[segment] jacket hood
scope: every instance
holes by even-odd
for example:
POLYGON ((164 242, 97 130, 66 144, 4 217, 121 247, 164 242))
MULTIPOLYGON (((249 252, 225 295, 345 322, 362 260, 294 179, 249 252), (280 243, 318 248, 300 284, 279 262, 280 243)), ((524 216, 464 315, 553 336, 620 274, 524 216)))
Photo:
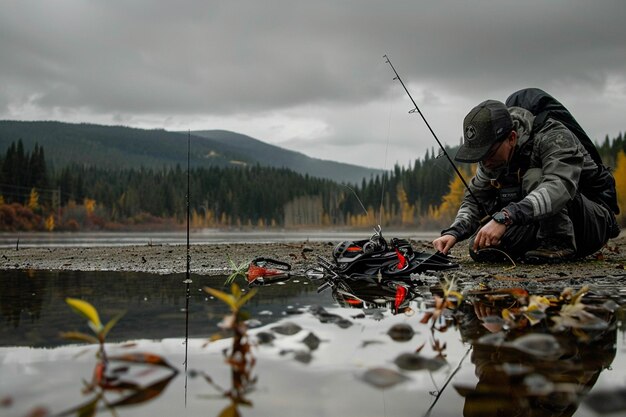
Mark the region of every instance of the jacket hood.
POLYGON ((519 148, 525 144, 529 140, 531 133, 532 127, 535 117, 531 112, 523 108, 519 107, 510 107, 509 109, 513 122, 514 130, 517 132, 518 136, 517 148, 519 148))

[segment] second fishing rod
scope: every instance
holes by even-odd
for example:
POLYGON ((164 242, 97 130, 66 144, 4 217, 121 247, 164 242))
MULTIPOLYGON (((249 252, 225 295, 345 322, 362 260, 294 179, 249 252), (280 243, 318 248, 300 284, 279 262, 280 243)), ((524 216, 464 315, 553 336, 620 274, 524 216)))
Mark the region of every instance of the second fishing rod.
POLYGON ((412 114, 416 112, 419 114, 439 146, 444 155, 447 159, 458 177, 462 182, 464 186, 485 217, 481 221, 481 223, 485 223, 491 216, 483 205, 474 194, 467 183, 462 174, 454 162, 445 148, 440 141, 416 103, 411 94, 387 55, 383 56, 392 69, 395 75, 394 79, 399 81, 414 106, 415 107, 408 112, 412 114))

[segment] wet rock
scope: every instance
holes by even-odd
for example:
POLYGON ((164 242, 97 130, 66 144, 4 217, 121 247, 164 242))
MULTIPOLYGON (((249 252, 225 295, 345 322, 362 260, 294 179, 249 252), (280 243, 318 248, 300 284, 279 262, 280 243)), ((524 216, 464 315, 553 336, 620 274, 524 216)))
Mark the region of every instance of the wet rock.
POLYGON ((256 339, 259 344, 270 344, 274 341, 276 337, 271 333, 267 332, 260 332, 256 334, 256 339))
POLYGON ((326 313, 322 314, 315 315, 319 320, 322 323, 336 323, 341 320, 344 319, 340 316, 335 314, 326 313))
POLYGON ((256 328, 261 326, 263 324, 260 320, 256 319, 250 319, 245 321, 246 326, 250 329, 256 328))
POLYGON ((600 415, 611 414, 621 412, 626 412, 626 387, 613 390, 596 392, 589 395, 584 401, 586 405, 600 415))
POLYGON ((437 358, 428 358, 416 353, 405 353, 398 356, 393 362, 401 369, 411 371, 426 370, 431 371, 435 371, 439 369, 447 363, 443 358, 435 357, 437 358))
POLYGON ((533 368, 522 364, 510 363, 503 363, 501 367, 502 371, 507 375, 511 377, 525 375, 531 372, 533 368))
POLYGON ((328 314, 328 313, 325 308, 319 305, 314 305, 309 308, 309 312, 315 316, 322 314, 328 314))
POLYGON ((321 342, 321 338, 320 340, 314 333, 310 332, 302 341, 310 350, 316 350, 319 346, 321 342))
POLYGON ((362 348, 366 347, 370 345, 377 344, 383 344, 384 342, 376 340, 364 340, 363 342, 362 340, 361 346, 362 348))
POLYGON ((619 307, 619 306, 615 301, 611 300, 608 300, 602 304, 602 308, 606 310, 607 311, 613 312, 620 308, 619 307))
POLYGON ((363 373, 360 379, 369 384, 377 388, 383 389, 391 387, 410 379, 396 371, 384 368, 372 368, 363 373))
POLYGON ((546 396, 551 394, 554 390, 554 384, 544 376, 540 374, 530 374, 524 378, 523 382, 526 389, 527 393, 531 395, 542 396, 546 396))
POLYGON ((411 340, 415 333, 411 326, 405 323, 400 323, 394 325, 389 329, 387 333, 392 340, 399 342, 405 342, 411 340))
POLYGON ((587 330, 604 330, 608 328, 609 323, 594 314, 587 311, 585 309, 572 307, 568 309, 563 309, 558 316, 553 318, 556 326, 560 328, 567 328, 587 330))
POLYGON ((335 324, 339 327, 343 329, 345 329, 351 327, 353 324, 350 320, 342 318, 338 319, 340 320, 335 321, 335 324))
POLYGON ((293 335, 301 331, 302 329, 300 326, 292 322, 286 322, 271 328, 269 329, 277 333, 283 335, 293 335))
POLYGON ((519 337, 507 345, 517 350, 532 356, 543 359, 557 359, 562 355, 563 351, 557 339, 552 334, 545 334, 531 333, 519 337))
POLYGON ((311 362, 313 358, 312 354, 308 351, 296 351, 294 355, 294 359, 299 362, 306 364, 307 364, 311 362))

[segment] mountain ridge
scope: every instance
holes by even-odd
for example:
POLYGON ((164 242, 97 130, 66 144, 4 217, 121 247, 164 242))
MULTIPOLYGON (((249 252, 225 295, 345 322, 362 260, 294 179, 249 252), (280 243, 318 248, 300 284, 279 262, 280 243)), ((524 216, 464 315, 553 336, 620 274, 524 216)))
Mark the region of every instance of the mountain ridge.
POLYGON ((304 154, 272 145, 247 135, 225 130, 206 130, 187 132, 168 131, 163 129, 146 129, 115 125, 104 125, 89 123, 70 123, 50 120, 37 121, 0 120, 0 151, 4 152, 12 143, 21 139, 26 150, 32 149, 36 142, 44 148, 47 160, 57 169, 73 164, 90 165, 103 168, 120 169, 144 167, 151 168, 160 168, 186 165, 187 152, 186 141, 188 134, 192 136, 191 149, 191 163, 193 167, 256 165, 290 169, 301 174, 355 184, 383 172, 382 170, 310 157, 304 154))

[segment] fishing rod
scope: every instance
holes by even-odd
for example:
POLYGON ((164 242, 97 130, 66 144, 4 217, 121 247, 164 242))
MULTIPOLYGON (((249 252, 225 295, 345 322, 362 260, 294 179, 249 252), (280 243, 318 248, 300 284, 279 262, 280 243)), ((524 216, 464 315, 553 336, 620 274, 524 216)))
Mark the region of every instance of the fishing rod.
POLYGON ((442 144, 419 108, 400 76, 391 62, 390 58, 386 54, 383 56, 395 74, 394 80, 398 80, 409 97, 414 106, 414 108, 409 111, 409 115, 416 112, 419 114, 438 144, 444 155, 450 163, 459 179, 461 180, 465 188, 483 213, 485 217, 481 222, 483 222, 488 218, 492 218, 484 206, 477 198, 471 190, 462 174, 442 144))
POLYGON ((186 205, 186 278, 183 282, 186 287, 185 321, 185 358, 184 362, 185 372, 185 384, 184 388, 185 392, 185 408, 187 403, 187 382, 188 376, 187 372, 188 364, 189 317, 190 285, 192 281, 190 277, 190 198, 190 131, 188 132, 187 151, 187 182, 186 205))

